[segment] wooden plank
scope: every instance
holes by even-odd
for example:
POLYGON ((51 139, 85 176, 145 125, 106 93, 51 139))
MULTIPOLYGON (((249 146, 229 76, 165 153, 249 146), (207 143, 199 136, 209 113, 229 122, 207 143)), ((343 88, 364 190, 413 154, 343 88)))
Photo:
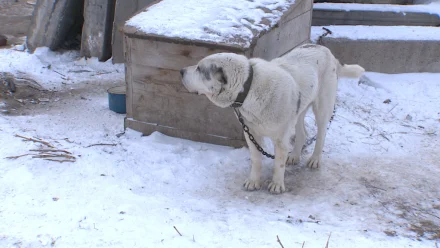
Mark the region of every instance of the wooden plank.
POLYGON ((84 23, 82 29, 82 36, 80 55, 87 57, 98 57, 99 61, 105 61, 112 57, 112 46, 111 42, 112 36, 112 29, 114 17, 114 0, 85 0, 84 7, 84 23))
POLYGON ((181 84, 181 76, 179 71, 177 70, 157 68, 154 67, 135 64, 130 64, 132 72, 133 81, 138 82, 142 82, 146 83, 151 82, 162 83, 177 84, 181 84))
POLYGON ((246 146, 246 143, 244 139, 235 139, 224 137, 215 136, 207 134, 196 132, 191 132, 186 130, 178 129, 172 127, 168 127, 155 124, 138 121, 132 119, 126 118, 123 125, 127 128, 130 128, 140 132, 146 135, 150 135, 152 133, 156 131, 169 136, 201 142, 234 147, 239 148, 246 146))
POLYGON ((133 116, 133 84, 129 82, 132 82, 132 73, 131 68, 126 65, 125 66, 125 74, 126 94, 126 115, 128 118, 132 118, 133 116))
MULTIPOLYGON (((132 110, 133 104, 133 90, 132 85, 133 87, 132 81, 133 83, 132 71, 132 67, 129 63, 125 63, 125 73, 126 93, 126 111, 127 111, 126 115, 129 119, 133 117, 133 108, 132 110)), ((130 51, 131 41, 128 37, 124 36, 123 49, 124 47, 123 52, 127 54, 126 58, 130 61, 130 54, 125 51, 130 51)))
POLYGON ((121 0, 116 0, 115 7, 115 16, 113 24, 112 49, 112 59, 113 63, 124 63, 123 41, 124 37, 123 28, 126 21, 137 12, 146 8, 152 4, 156 3, 158 1, 150 0, 137 0, 133 1, 121 0))
POLYGON ((259 39, 255 46, 253 51, 252 56, 261 58, 269 60, 276 58, 289 51, 305 41, 310 39, 310 31, 311 11, 307 11, 301 15, 285 23, 279 25, 279 27, 267 33, 259 39))
POLYGON ((212 103, 204 96, 183 92, 176 91, 171 85, 166 85, 150 83, 143 85, 143 89, 135 89, 133 92, 133 119, 150 123, 156 123, 163 126, 171 127, 196 133, 202 133, 236 139, 240 139, 243 137, 241 125, 238 122, 232 109, 228 108, 223 109, 216 106, 212 103))
POLYGON ((136 64, 165 69, 179 70, 184 67, 196 64, 201 59, 211 54, 222 52, 227 52, 227 50, 223 50, 204 47, 169 43, 142 39, 131 38, 131 45, 129 53, 131 54, 131 58, 130 62, 136 64))
POLYGON ((286 23, 296 18, 304 13, 312 10, 313 6, 313 0, 296 0, 295 5, 293 6, 284 14, 279 22, 279 25, 286 23))
POLYGON ((131 52, 130 54, 131 48, 131 40, 128 36, 124 36, 123 39, 123 43, 122 52, 124 55, 125 63, 131 63, 131 52))
POLYGON ((172 83, 160 81, 142 81, 132 80, 132 82, 131 86, 134 92, 139 90, 144 91, 149 91, 152 89, 158 90, 165 89, 172 90, 172 92, 180 93, 185 94, 195 94, 193 93, 189 93, 182 83, 176 83, 174 82, 172 83), (163 86, 161 87, 153 87, 149 86, 150 84, 163 86))

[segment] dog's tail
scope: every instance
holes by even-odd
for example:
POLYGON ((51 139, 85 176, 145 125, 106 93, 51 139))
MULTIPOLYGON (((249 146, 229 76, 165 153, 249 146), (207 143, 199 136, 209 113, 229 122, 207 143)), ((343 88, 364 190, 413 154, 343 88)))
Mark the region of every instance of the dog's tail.
POLYGON ((338 60, 338 75, 339 77, 354 78, 358 78, 362 76, 365 71, 366 70, 362 67, 356 64, 350 65, 341 65, 338 60))

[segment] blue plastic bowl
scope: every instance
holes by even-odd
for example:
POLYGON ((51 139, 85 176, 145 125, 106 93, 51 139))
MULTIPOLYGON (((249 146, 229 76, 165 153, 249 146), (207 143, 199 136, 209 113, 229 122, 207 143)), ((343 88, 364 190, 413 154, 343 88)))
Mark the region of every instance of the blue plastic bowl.
POLYGON ((107 90, 108 94, 109 105, 109 109, 117 113, 124 114, 126 113, 126 87, 124 86, 117 86, 111 88, 107 90))

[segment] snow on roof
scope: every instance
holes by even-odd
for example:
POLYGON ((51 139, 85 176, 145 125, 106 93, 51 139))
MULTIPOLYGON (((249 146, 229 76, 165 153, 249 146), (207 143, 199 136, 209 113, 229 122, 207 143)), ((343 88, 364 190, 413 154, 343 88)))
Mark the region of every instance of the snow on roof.
POLYGON ((262 32, 268 30, 276 24, 281 18, 284 12, 295 3, 295 0, 223 0, 219 1, 205 0, 164 0, 149 7, 126 22, 127 25, 134 27, 139 31, 148 34, 190 40, 196 40, 215 43, 222 43, 230 45, 237 45, 246 48, 250 47, 252 40, 262 32))
MULTIPOLYGON (((440 28, 436 27, 405 26, 344 26, 325 26, 333 33, 326 36, 326 37, 337 38, 345 38, 353 40, 436 40, 436 41, 440 40, 440 28)), ((325 33, 321 26, 313 26, 311 32, 311 40, 315 42, 318 40, 321 35, 325 33)))
POLYGON ((440 4, 414 5, 404 5, 382 4, 358 4, 352 3, 348 4, 344 3, 315 3, 312 9, 320 9, 318 10, 325 9, 335 10, 354 11, 375 11, 403 13, 410 12, 435 14, 440 16, 440 4))

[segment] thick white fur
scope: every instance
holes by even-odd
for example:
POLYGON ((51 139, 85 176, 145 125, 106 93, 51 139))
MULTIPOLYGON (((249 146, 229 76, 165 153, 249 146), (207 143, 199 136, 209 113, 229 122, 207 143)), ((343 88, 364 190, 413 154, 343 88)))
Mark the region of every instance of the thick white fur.
MULTIPOLYGON (((203 59, 196 65, 182 69, 182 80, 186 88, 191 92, 195 92, 206 95, 213 103, 220 107, 228 107, 234 102, 249 75, 249 65, 253 67, 253 79, 249 93, 243 104, 239 109, 257 142, 261 144, 263 136, 270 137, 275 145, 275 160, 272 180, 268 187, 270 193, 281 193, 285 191, 284 178, 285 167, 286 163, 299 163, 301 151, 306 139, 306 134, 304 126, 304 119, 307 109, 311 106, 315 115, 318 131, 314 152, 306 164, 312 168, 317 168, 321 163, 321 156, 328 124, 333 112, 336 96, 338 77, 350 77, 359 78, 365 70, 358 65, 341 65, 338 61, 326 47, 306 43, 283 56, 269 61, 256 58, 248 59, 244 56, 230 53, 222 53, 211 55, 203 59)), ((252 169, 244 184, 245 190, 256 190, 261 188, 261 176, 262 156, 245 133, 251 156, 252 169)))

